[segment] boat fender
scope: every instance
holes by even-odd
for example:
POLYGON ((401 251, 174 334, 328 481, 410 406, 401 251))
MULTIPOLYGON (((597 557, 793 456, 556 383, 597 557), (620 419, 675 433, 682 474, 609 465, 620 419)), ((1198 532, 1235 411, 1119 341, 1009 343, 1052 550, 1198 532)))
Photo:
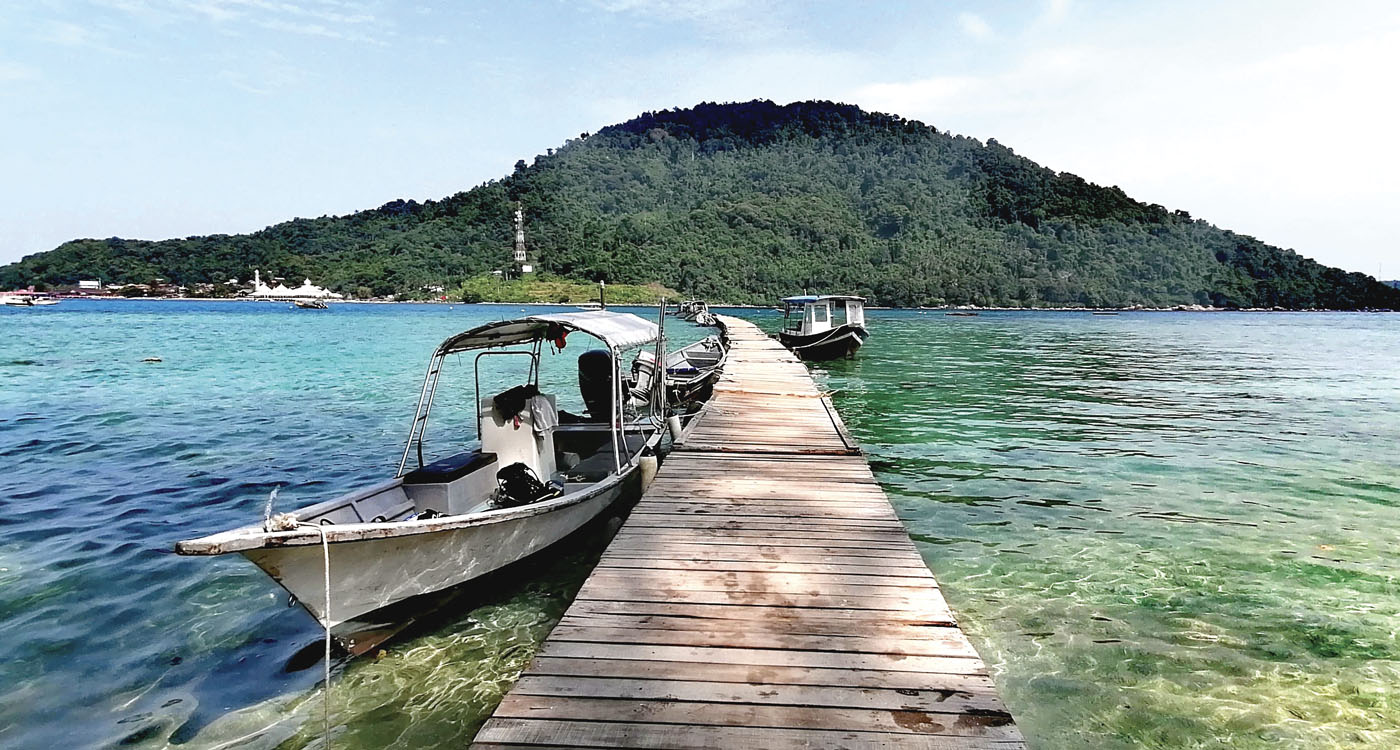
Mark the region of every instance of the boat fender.
POLYGON ((647 490, 655 478, 659 468, 659 463, 658 458, 654 455, 642 455, 639 460, 641 488, 644 493, 647 490))
POLYGON ((680 442, 683 431, 679 415, 673 414, 667 417, 667 425, 673 442, 680 442))

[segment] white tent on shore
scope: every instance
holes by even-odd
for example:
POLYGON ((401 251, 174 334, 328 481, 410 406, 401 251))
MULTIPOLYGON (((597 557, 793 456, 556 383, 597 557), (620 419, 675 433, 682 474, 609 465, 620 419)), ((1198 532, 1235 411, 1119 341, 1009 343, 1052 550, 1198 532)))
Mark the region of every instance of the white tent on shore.
POLYGON ((274 287, 269 287, 261 281, 260 271, 255 270, 254 287, 250 296, 257 299, 284 299, 288 300, 305 299, 343 299, 343 295, 331 292, 324 288, 315 285, 308 279, 304 279, 302 285, 296 288, 289 288, 280 282, 274 287))

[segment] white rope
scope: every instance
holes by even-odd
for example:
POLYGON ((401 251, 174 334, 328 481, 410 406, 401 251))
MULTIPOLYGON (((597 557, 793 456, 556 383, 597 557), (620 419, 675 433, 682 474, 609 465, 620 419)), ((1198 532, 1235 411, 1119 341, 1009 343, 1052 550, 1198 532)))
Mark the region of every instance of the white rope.
POLYGON ((331 682, 331 627, 330 623, 331 597, 329 551, 326 527, 318 524, 302 523, 301 525, 315 529, 320 535, 323 557, 324 607, 321 620, 324 628, 324 676, 323 699, 323 746, 329 750, 331 746, 330 726, 331 682))

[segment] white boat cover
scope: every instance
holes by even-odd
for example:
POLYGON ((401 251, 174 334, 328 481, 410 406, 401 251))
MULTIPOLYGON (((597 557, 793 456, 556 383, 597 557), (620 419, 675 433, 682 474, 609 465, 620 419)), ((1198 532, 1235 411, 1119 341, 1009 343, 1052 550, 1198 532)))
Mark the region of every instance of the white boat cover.
POLYGON ((579 331, 600 339, 616 352, 654 342, 659 334, 656 324, 629 313, 618 313, 600 310, 537 315, 522 319, 489 323, 451 337, 438 348, 441 353, 446 354, 475 349, 521 344, 544 338, 551 324, 558 325, 568 331, 579 331))

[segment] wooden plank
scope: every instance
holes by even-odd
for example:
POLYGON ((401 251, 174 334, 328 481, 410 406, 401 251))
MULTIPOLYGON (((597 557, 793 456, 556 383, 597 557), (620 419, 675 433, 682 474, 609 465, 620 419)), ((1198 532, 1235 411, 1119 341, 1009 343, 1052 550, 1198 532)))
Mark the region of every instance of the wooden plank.
POLYGON ((812 594, 788 592, 700 591, 671 588, 625 588, 590 586, 585 582, 576 599, 627 602, 675 602, 697 604, 727 604, 769 608, 855 609, 903 613, 911 616, 941 619, 948 617, 946 607, 926 596, 893 596, 812 594))
POLYGON ((919 613, 908 611, 891 612, 851 609, 818 609, 776 605, 760 606, 720 602, 704 603, 669 601, 585 600, 578 600, 569 608, 568 613, 593 614, 624 614, 686 617, 697 620, 766 621, 787 621, 820 624, 831 622, 873 628, 885 623, 895 626, 942 626, 951 620, 951 613, 945 608, 919 613))
POLYGON ((844 573, 703 571, 666 568, 649 570, 644 568, 608 568, 597 569, 592 577, 612 585, 648 585, 663 584, 669 586, 703 590, 743 590, 748 591, 777 589, 799 591, 819 590, 824 593, 840 593, 850 588, 855 593, 898 592, 918 595, 939 589, 934 578, 888 578, 878 575, 863 575, 844 573))
POLYGON ((996 692, 991 678, 984 674, 928 673, 858 669, 686 662, 649 659, 598 659, 546 656, 537 656, 527 669, 530 675, 578 676, 592 678, 613 678, 633 680, 690 680, 725 683, 737 683, 766 688, 777 686, 847 687, 892 690, 909 697, 963 693, 996 692))
POLYGON ((478 747, 616 748, 630 750, 734 750, 738 748, 762 748, 766 750, 811 750, 815 748, 840 748, 844 750, 888 750, 892 748, 917 748, 921 750, 969 750, 976 748, 1018 750, 1026 746, 1020 741, 933 735, 911 736, 906 734, 785 728, 781 729, 700 725, 642 724, 623 722, 536 720, 502 718, 492 720, 480 731, 478 747))
POLYGON ((668 628, 678 631, 698 631, 745 635, 754 633, 790 635, 819 635, 882 639, 903 638, 922 641, 946 639, 960 635, 952 623, 944 621, 935 624, 892 621, 882 617, 850 618, 837 617, 827 618, 809 613, 798 616, 781 616, 745 619, 723 617, 717 614, 706 616, 687 616, 634 613, 594 613, 569 611, 560 621, 559 625, 634 628, 668 628))
POLYGON ((874 576, 894 580, 928 580, 936 587, 936 582, 931 573, 921 566, 894 568, 883 564, 865 565, 839 560, 826 563, 762 562, 736 560, 627 558, 609 555, 603 558, 598 565, 597 569, 635 569, 658 570, 663 569, 709 571, 741 571, 787 573, 841 574, 855 576, 874 576))
MULTIPOLYGON (((848 685, 757 683, 750 681, 707 681, 691 679, 633 679, 613 677, 588 677, 557 675, 543 669, 519 679, 513 692, 531 696, 608 697, 663 701, 668 700, 715 702, 730 702, 813 707, 849 707, 879 710, 913 709, 942 713, 967 711, 1000 712, 1006 710, 988 681, 961 689, 923 690, 861 687, 848 685)), ((841 673, 834 673, 823 679, 841 681, 841 673)))
POLYGON ((814 707, 744 703, 690 702, 673 699, 657 701, 563 696, 542 697, 511 692, 498 708, 495 714, 503 718, 619 722, 760 728, 818 730, 849 730, 857 728, 864 733, 884 733, 930 736, 977 737, 1010 740, 1020 739, 1008 714, 997 712, 973 717, 915 709, 875 710, 854 708, 814 707))
POLYGON ((791 634, 752 630, 722 629, 698 630, 669 628, 667 622, 659 621, 656 628, 638 627, 614 627, 599 625, 558 624, 549 637, 556 641, 565 642, 766 649, 793 651, 837 651, 849 655, 860 654, 905 657, 921 656, 936 657, 976 657, 976 652, 966 639, 945 634, 941 637, 930 636, 917 639, 899 635, 891 637, 791 634))
POLYGON ((883 561, 887 564, 908 567, 922 565, 921 559, 912 556, 905 560, 892 560, 888 550, 858 547, 802 546, 784 546, 755 544, 718 544, 711 540, 672 541, 637 538, 630 535, 615 538, 607 553, 633 557, 639 554, 676 559, 730 559, 735 560, 824 562, 834 558, 858 558, 868 561, 883 561))

